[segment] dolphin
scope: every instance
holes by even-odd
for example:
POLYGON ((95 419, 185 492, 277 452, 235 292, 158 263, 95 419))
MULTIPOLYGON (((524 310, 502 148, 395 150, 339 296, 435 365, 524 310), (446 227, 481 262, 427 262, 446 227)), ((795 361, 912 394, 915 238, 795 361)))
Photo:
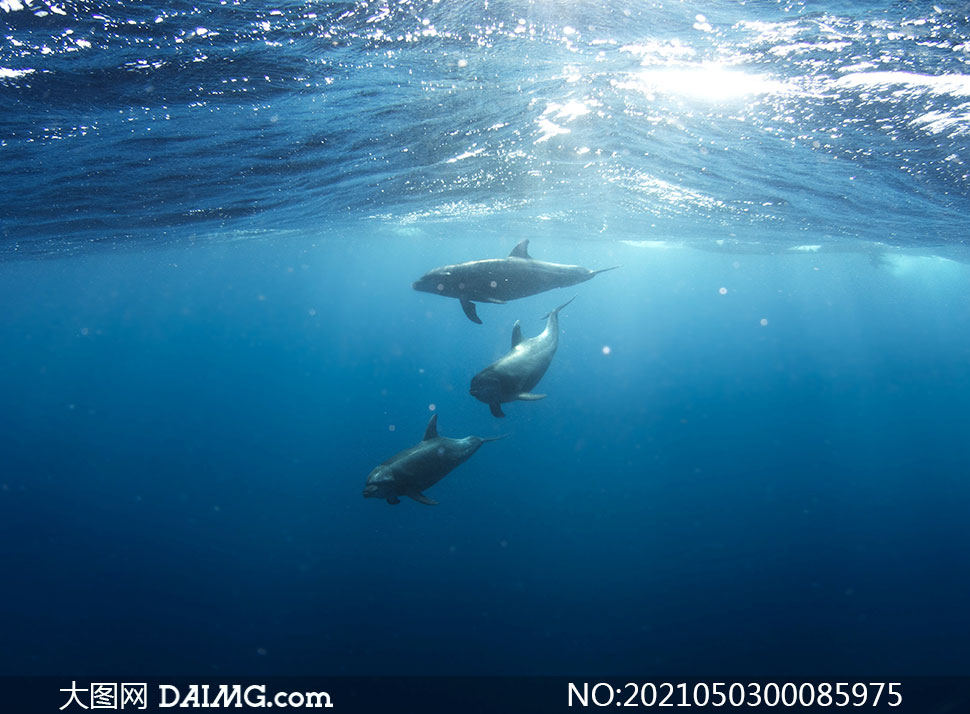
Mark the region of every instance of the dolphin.
POLYGON ((517 400, 533 401, 545 398, 546 394, 533 394, 530 390, 535 387, 547 370, 558 348, 559 330, 558 313, 575 299, 574 297, 545 316, 547 321, 545 329, 538 336, 523 340, 520 322, 516 321, 513 327, 510 352, 478 373, 472 380, 470 390, 472 396, 489 405, 492 414, 496 417, 505 417, 500 404, 517 400))
POLYGON ((385 498, 390 505, 397 505, 403 495, 425 505, 437 505, 437 502, 421 493, 435 484, 455 468, 467 460, 486 442, 498 440, 505 436, 483 438, 476 436, 454 439, 439 436, 437 432, 437 413, 430 418, 423 440, 418 444, 391 457, 370 472, 362 495, 366 498, 385 498))
POLYGON ((515 247, 507 258, 479 260, 439 267, 428 272, 411 286, 416 290, 459 299, 466 316, 475 323, 483 324, 477 313, 475 302, 484 302, 502 304, 509 300, 525 297, 556 288, 571 286, 589 280, 599 273, 614 269, 619 266, 597 270, 590 270, 580 266, 551 263, 533 259, 528 253, 529 240, 525 239, 515 247))

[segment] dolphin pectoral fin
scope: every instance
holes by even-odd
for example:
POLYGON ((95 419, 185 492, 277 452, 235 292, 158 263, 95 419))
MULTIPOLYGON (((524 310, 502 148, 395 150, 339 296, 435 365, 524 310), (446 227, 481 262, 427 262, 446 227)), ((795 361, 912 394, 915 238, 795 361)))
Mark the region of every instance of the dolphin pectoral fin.
POLYGON ((481 319, 478 317, 475 304, 469 300, 462 299, 460 300, 463 311, 470 320, 478 324, 483 324, 481 319))
POLYGON ((400 503, 400 499, 396 497, 392 496, 388 498, 387 499, 387 503, 391 505, 397 505, 400 503))
POLYGON ((543 399, 548 396, 545 394, 537 394, 524 392, 519 394, 518 394, 516 398, 523 401, 535 401, 543 399))
POLYGON ((531 259, 531 257, 528 253, 528 249, 529 239, 525 239, 516 245, 514 249, 510 253, 509 257, 516 257, 526 259, 531 259))
POLYGON ((513 328, 511 341, 511 345, 513 349, 521 343, 523 339, 521 326, 519 321, 517 320, 514 325, 513 328))
POLYGON ((418 492, 407 494, 407 495, 414 500, 424 505, 432 506, 434 505, 438 505, 438 502, 434 500, 429 498, 422 493, 418 492))
POLYGON ((502 411, 500 403, 494 403, 489 405, 490 410, 493 416, 499 418, 503 418, 506 416, 502 411))

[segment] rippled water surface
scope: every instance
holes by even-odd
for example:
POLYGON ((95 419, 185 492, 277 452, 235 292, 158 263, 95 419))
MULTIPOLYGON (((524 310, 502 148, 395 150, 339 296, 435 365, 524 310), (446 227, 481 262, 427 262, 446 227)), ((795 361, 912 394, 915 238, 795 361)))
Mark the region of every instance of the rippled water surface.
POLYGON ((407 224, 477 219, 498 230, 550 222, 546 229, 577 238, 799 244, 854 240, 960 252, 968 198, 967 139, 970 132, 970 23, 959 5, 896 2, 858 3, 457 2, 257 3, 51 3, 4 0, 0 19, 5 25, 0 61, 3 251, 48 252, 84 240, 157 239, 217 231, 331 226, 345 219, 407 224))

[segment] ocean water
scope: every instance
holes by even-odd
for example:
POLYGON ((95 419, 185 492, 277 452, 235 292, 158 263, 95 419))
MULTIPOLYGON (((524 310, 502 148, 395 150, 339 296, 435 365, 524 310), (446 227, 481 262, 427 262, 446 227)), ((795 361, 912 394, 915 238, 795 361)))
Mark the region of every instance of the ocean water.
POLYGON ((970 176, 970 20, 962 3, 485 1, 473 2, 0 2, 0 599, 3 621, 0 673, 49 675, 390 674, 871 675, 966 674, 970 669, 970 437, 970 176), (482 326, 467 321, 456 301, 412 291, 411 282, 436 265, 505 255, 525 237, 535 258, 596 268, 623 265, 583 285, 480 309, 482 326), (443 436, 501 436, 429 491, 440 506, 363 500, 360 489, 373 466, 419 440, 432 413, 443 436), (562 314, 559 352, 538 388, 548 399, 509 404, 501 421, 467 393, 471 376, 506 351, 515 319, 528 337, 542 330, 542 314, 577 295, 562 314))

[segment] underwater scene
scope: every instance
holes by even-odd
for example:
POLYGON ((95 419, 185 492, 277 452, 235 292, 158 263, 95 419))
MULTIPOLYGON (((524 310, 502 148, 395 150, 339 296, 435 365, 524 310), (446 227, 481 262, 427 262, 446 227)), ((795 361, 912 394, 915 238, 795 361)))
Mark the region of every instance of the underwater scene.
POLYGON ((459 0, 321 2, 0 0, 0 607, 0 674, 11 676, 134 676, 417 675, 867 677, 970 675, 970 16, 963 2, 459 0))

